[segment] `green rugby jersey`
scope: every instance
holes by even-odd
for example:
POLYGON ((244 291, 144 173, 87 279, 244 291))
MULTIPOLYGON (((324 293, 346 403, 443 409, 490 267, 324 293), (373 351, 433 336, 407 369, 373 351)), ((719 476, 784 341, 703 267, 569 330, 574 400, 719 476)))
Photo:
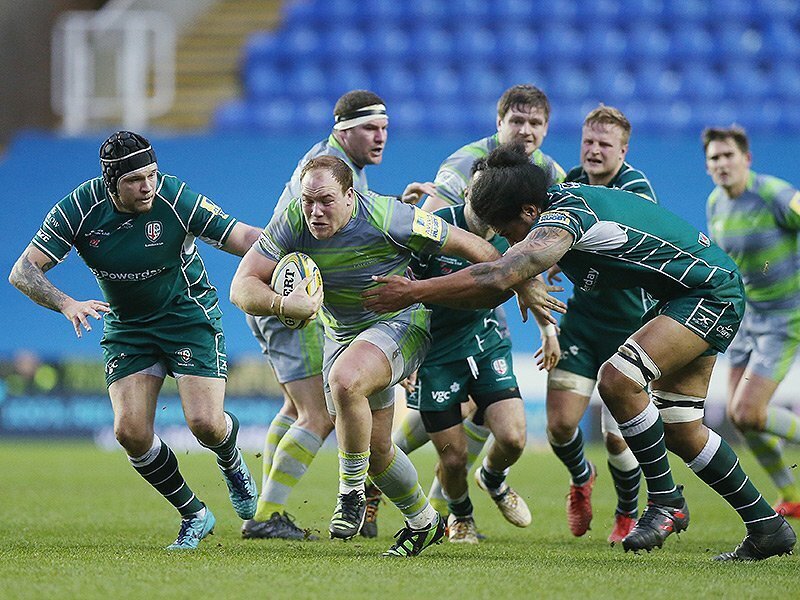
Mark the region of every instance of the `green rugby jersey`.
POLYGON ((707 202, 707 218, 711 235, 715 242, 731 256, 741 271, 748 304, 759 310, 786 310, 800 307, 800 261, 797 232, 800 228, 800 192, 784 180, 750 171, 744 194, 732 199, 724 189, 718 186, 711 192, 707 202))
MULTIPOLYGON (((472 167, 477 160, 486 156, 500 145, 497 132, 493 135, 476 141, 464 146, 449 156, 441 165, 438 171, 434 182, 439 196, 454 205, 463 204, 465 191, 470 179, 472 167)), ((563 182, 565 178, 565 173, 562 167, 551 157, 543 153, 540 149, 536 149, 531 156, 531 162, 544 170, 548 177, 548 185, 563 182)))
POLYGON ((573 237, 572 246, 558 263, 567 277, 578 287, 584 290, 611 288, 642 288, 657 299, 669 299, 683 296, 695 290, 712 292, 715 288, 728 286, 739 277, 735 263, 705 235, 673 213, 636 194, 616 189, 572 183, 564 183, 549 187, 546 204, 533 227, 558 227, 569 231, 573 237))
POLYGON ((150 212, 138 214, 117 212, 100 177, 87 181, 55 205, 31 242, 55 262, 63 261, 73 246, 95 276, 111 311, 104 318, 104 328, 133 328, 154 324, 164 317, 193 321, 211 320, 221 316, 216 290, 210 281, 195 242, 196 237, 218 247, 225 242, 237 221, 204 196, 191 191, 181 179, 158 172, 155 197, 150 212))
POLYGON ((325 155, 335 156, 343 160, 353 171, 353 188, 363 194, 369 193, 365 169, 359 167, 352 161, 334 135, 330 134, 328 138, 315 144, 299 161, 290 179, 286 184, 274 210, 274 216, 282 213, 292 200, 301 196, 300 174, 304 165, 313 158, 325 155))
POLYGON ((377 285, 372 279, 373 275, 406 275, 412 253, 437 253, 445 243, 449 232, 449 225, 437 216, 401 202, 395 198, 375 195, 366 195, 356 192, 352 215, 348 223, 328 239, 318 240, 309 231, 302 212, 300 199, 293 200, 283 212, 272 219, 263 232, 256 247, 264 256, 277 262, 286 254, 293 251, 303 252, 311 257, 319 267, 323 278, 324 299, 321 317, 328 337, 340 343, 347 343, 360 333, 380 321, 412 322, 427 330, 429 311, 419 303, 397 312, 383 314, 364 309, 361 293, 377 285))
MULTIPOLYGON (((438 362, 447 362, 478 355, 497 346, 508 339, 508 332, 504 324, 504 318, 499 315, 497 309, 462 310, 431 304, 431 329, 432 343, 424 363, 429 366, 438 362)), ((415 255, 411 265, 414 274, 419 280, 446 275, 462 269, 470 265, 468 261, 459 257, 444 255, 415 255)), ((433 213, 445 221, 462 229, 469 230, 464 215, 464 204, 442 208, 433 213)), ((504 237, 495 235, 489 242, 502 254, 510 247, 504 237)))
MULTIPOLYGON (((628 329, 632 332, 640 327, 642 315, 653 302, 641 289, 608 289, 585 291, 576 286, 568 303, 568 312, 580 314, 618 328, 628 329)), ((648 179, 643 173, 624 162, 614 177, 606 186, 636 193, 655 203, 658 203, 656 195, 648 179)), ((580 165, 573 168, 567 173, 566 181, 589 185, 589 177, 580 165)))

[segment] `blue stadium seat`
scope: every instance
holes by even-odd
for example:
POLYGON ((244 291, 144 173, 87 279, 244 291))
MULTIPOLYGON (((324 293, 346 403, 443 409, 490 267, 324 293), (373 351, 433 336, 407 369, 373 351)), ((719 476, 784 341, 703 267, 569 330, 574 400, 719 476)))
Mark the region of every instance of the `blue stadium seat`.
POLYGON ((755 58, 764 54, 764 38, 759 28, 726 21, 722 21, 713 30, 715 45, 718 57, 722 60, 734 59, 738 60, 755 58))
POLYGON ((700 101, 718 101, 725 97, 726 89, 720 73, 701 62, 697 63, 688 61, 682 64, 679 72, 680 80, 679 94, 683 98, 700 101))
POLYGON ((375 92, 382 97, 393 106, 399 100, 418 97, 418 84, 415 73, 409 66, 401 62, 385 62, 374 65, 372 72, 372 80, 375 92))
POLYGON ((800 4, 795 0, 755 0, 753 3, 754 15, 758 20, 765 21, 775 21, 784 22, 793 21, 796 23, 800 17, 800 4))
POLYGON ((410 98, 391 102, 387 107, 390 121, 390 127, 400 129, 405 132, 424 133, 423 126, 429 108, 418 99, 410 98))
POLYGON ((375 84, 368 70, 358 64, 345 61, 333 64, 325 70, 328 81, 328 94, 330 97, 337 98, 348 91, 356 89, 366 89, 374 91, 381 95, 375 88, 375 84))
POLYGON ((620 23, 623 24, 631 15, 635 15, 638 20, 647 21, 654 21, 662 19, 665 11, 665 0, 621 0, 621 7, 620 12, 622 16, 620 23))
POLYGON ((559 103, 579 102, 586 98, 591 91, 591 78, 588 70, 569 63, 565 63, 550 69, 549 74, 550 89, 547 93, 550 99, 554 104, 559 103))
POLYGON ((285 97, 282 97, 267 101, 253 104, 253 122, 255 127, 264 131, 273 132, 284 132, 296 129, 299 122, 298 115, 298 105, 296 101, 285 97))
POLYGON ((266 99, 274 96, 283 94, 286 90, 285 88, 286 76, 282 70, 270 64, 260 63, 262 64, 256 64, 245 70, 244 75, 244 87, 247 98, 255 100, 266 99))
POLYGON ((398 2, 395 0, 371 0, 364 2, 354 2, 350 0, 351 4, 357 5, 361 16, 363 26, 372 28, 379 26, 401 26, 404 24, 414 24, 406 8, 406 3, 398 2))
POLYGON ((448 134, 462 132, 470 121, 468 107, 462 102, 457 99, 447 100, 446 98, 425 103, 421 119, 420 126, 425 133, 442 134, 448 134))
POLYGON ((333 122, 333 105, 329 99, 322 97, 310 97, 301 102, 297 109, 297 117, 302 124, 303 129, 310 131, 319 131, 332 126, 333 122))
POLYGON ((670 39, 665 29, 647 21, 633 21, 626 26, 628 33, 628 60, 633 61, 666 61, 669 55, 670 39))
POLYGON ((797 64, 787 61, 777 65, 774 70, 771 79, 773 87, 771 96, 772 95, 787 101, 796 102, 800 95, 800 68, 797 64))
POLYGON ((415 40, 409 31, 403 29, 398 26, 380 26, 366 28, 362 30, 371 58, 376 61, 397 60, 402 60, 408 55, 415 40))
POLYGON ((676 72, 668 67, 665 63, 653 62, 645 62, 636 64, 635 77, 635 98, 647 101, 667 103, 672 102, 676 97, 680 88, 680 79, 676 72))
POLYGON ((323 95, 328 87, 328 76, 324 67, 319 63, 297 62, 293 68, 287 71, 286 92, 286 96, 300 100, 310 97, 323 95))
POLYGON ((221 103, 215 110, 212 117, 212 124, 215 129, 223 131, 247 131, 252 129, 254 125, 253 117, 250 104, 246 101, 241 99, 235 99, 221 103))
POLYGON ((457 28, 454 32, 455 45, 454 50, 455 54, 453 58, 460 62, 480 61, 484 61, 498 58, 498 40, 494 31, 488 28, 474 25, 472 26, 465 26, 457 28))
POLYGON ((620 63, 611 62, 592 63, 590 74, 590 88, 592 96, 607 104, 617 106, 630 101, 634 96, 636 85, 634 74, 620 63))
POLYGON ((584 54, 588 53, 591 57, 592 62, 599 59, 614 61, 622 60, 627 56, 628 48, 628 36, 620 29, 613 26, 593 26, 583 33, 584 45, 584 54))
POLYGON ((726 64, 724 71, 725 97, 732 99, 742 99, 746 100, 764 98, 770 90, 770 83, 765 72, 753 63, 744 61, 737 61, 726 64))
POLYGON ((454 19, 453 11, 449 5, 452 4, 454 8, 458 3, 450 3, 445 0, 417 0, 406 4, 404 12, 406 21, 412 24, 416 27, 423 26, 441 26, 459 19, 454 19))
POLYGON ((320 46, 320 54, 327 60, 333 63, 351 63, 361 61, 367 58, 370 54, 366 38, 362 30, 354 26, 338 26, 329 28, 321 37, 320 46))
POLYGON ((459 97, 461 93, 461 80, 457 71, 453 68, 447 65, 430 65, 421 69, 417 74, 417 93, 420 98, 430 101, 439 101, 449 102, 459 97))
POLYGON ((666 22, 675 24, 688 23, 695 23, 700 24, 705 23, 712 19, 716 19, 721 11, 713 10, 711 3, 706 0, 666 0, 664 4, 664 10, 662 14, 666 22))
POLYGON ((412 34, 414 39, 409 52, 409 59, 414 61, 421 66, 430 63, 437 63, 449 60, 455 55, 454 49, 455 45, 453 32, 449 29, 441 26, 426 25, 422 27, 417 31, 412 34))
MULTIPOLYGON (((580 4, 580 18, 584 23, 591 24, 592 28, 601 28, 617 26, 623 19, 625 15, 623 11, 623 3, 619 0, 593 0, 592 2, 588 2, 580 4)), ((577 8, 578 3, 574 2, 569 2, 573 7, 577 8)), ((572 18, 576 17, 573 13, 572 18)))
POLYGON ((465 69, 461 70, 459 75, 461 82, 462 96, 471 101, 487 101, 491 102, 496 100, 506 88, 501 73, 493 69, 487 68, 481 68, 480 64, 467 65, 465 69))
POLYGON ((555 25, 545 29, 542 33, 542 38, 540 46, 540 55, 542 60, 549 64, 555 62, 560 63, 572 61, 582 57, 589 49, 584 47, 584 41, 580 31, 572 27, 561 25, 555 25))
POLYGON ((249 36, 244 45, 243 54, 245 61, 250 61, 257 62, 261 61, 270 62, 274 60, 277 53, 282 52, 282 45, 280 35, 270 32, 258 32, 249 36))
POLYGON ((550 94, 552 90, 552 86, 548 78, 548 74, 541 69, 537 68, 537 65, 543 65, 542 61, 535 63, 532 61, 508 63, 501 65, 500 70, 504 84, 503 90, 498 91, 497 95, 498 99, 504 90, 513 85, 524 84, 532 84, 543 90, 545 93, 550 94))
POLYGON ((798 24, 797 20, 793 26, 791 23, 776 20, 767 25, 764 32, 764 54, 773 60, 795 62, 800 60, 800 35, 798 32, 798 24))
POLYGON ((502 57, 503 62, 520 61, 531 61, 536 60, 539 55, 540 49, 540 36, 534 27, 522 25, 513 24, 504 28, 497 38, 497 48, 498 56, 502 57))
POLYGON ((677 23, 671 31, 669 53, 670 59, 695 63, 707 61, 713 58, 715 54, 717 41, 711 35, 706 27, 690 23, 677 23))

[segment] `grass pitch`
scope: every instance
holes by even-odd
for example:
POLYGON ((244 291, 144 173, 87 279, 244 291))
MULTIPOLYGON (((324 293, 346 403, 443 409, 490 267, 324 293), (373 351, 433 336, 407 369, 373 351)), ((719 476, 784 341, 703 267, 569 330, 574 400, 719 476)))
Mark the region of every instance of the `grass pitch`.
MULTIPOLYGON (((174 539, 178 529, 177 513, 133 471, 122 452, 103 452, 89 443, 6 441, 0 443, 0 598, 30 598, 324 598, 604 598, 787 598, 798 594, 800 561, 796 556, 775 558, 756 564, 716 564, 711 559, 716 553, 734 548, 745 532, 735 513, 673 456, 676 480, 685 483, 692 519, 688 532, 669 538, 664 549, 637 556, 607 544, 614 506, 613 485, 600 447, 590 447, 589 456, 601 468, 594 495, 594 527, 584 538, 573 538, 567 529, 564 507, 569 478, 550 450, 527 451, 510 476, 510 483, 525 497, 533 513, 533 526, 520 530, 506 523, 485 493, 471 486, 478 528, 489 537, 475 548, 442 543, 414 559, 389 559, 380 557, 401 525, 400 512, 384 503, 379 514, 379 538, 338 542, 327 540, 326 529, 333 508, 337 474, 336 453, 323 450, 293 493, 287 509, 301 525, 321 533, 317 542, 289 542, 240 539, 239 522, 227 500, 227 491, 209 452, 179 455, 182 471, 197 494, 211 507, 217 518, 216 532, 193 553, 169 553, 162 549, 174 539)), ((746 470, 771 501, 774 490, 744 448, 740 448, 746 470)), ((427 486, 434 462, 433 452, 424 448, 411 456, 427 486)), ((246 457, 253 473, 260 472, 260 462, 252 453, 246 457)), ((795 448, 789 457, 797 463, 800 453, 795 448)))

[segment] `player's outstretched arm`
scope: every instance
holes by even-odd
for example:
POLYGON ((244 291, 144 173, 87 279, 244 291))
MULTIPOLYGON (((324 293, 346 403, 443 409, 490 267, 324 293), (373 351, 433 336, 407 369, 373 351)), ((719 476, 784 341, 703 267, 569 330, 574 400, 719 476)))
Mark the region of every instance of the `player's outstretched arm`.
POLYGON ((110 311, 109 303, 97 300, 78 301, 66 294, 51 283, 47 278, 44 273, 56 264, 47 256, 33 245, 29 245, 15 263, 9 276, 9 282, 39 305, 63 314, 73 325, 77 337, 82 337, 81 325, 86 331, 91 331, 92 328, 88 320, 89 315, 96 319, 101 319, 101 313, 106 313, 110 311))
POLYGON ((235 224, 233 229, 222 247, 223 251, 239 256, 244 256, 245 254, 259 238, 261 230, 257 228, 239 221, 235 224))
POLYGON ((403 203, 410 204, 416 204, 426 195, 432 196, 436 194, 436 186, 431 182, 412 182, 407 185, 400 198, 403 203))
POLYGON ((316 314, 322 304, 323 292, 320 287, 310 296, 306 291, 310 278, 306 278, 286 297, 279 296, 269 284, 277 263, 258 252, 254 247, 247 251, 239 265, 231 283, 230 301, 246 313, 257 316, 284 315, 300 320, 305 320, 316 314))

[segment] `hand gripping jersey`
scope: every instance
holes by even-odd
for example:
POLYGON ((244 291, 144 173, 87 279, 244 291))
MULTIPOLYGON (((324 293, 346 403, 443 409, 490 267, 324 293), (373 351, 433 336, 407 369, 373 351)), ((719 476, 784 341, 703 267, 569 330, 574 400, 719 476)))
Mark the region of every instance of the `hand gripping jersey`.
POLYGON ((411 252, 436 254, 446 241, 450 226, 438 217, 390 197, 356 193, 351 220, 329 239, 317 240, 308 230, 301 208, 301 200, 295 199, 267 225, 256 247, 264 256, 277 262, 288 252, 297 251, 307 254, 316 262, 322 273, 325 295, 321 316, 327 336, 339 343, 347 343, 360 333, 379 321, 396 321, 414 323, 427 330, 428 312, 420 303, 402 310, 386 314, 376 313, 363 308, 362 292, 377 285, 372 279, 373 275, 405 275, 411 259, 411 252))
POLYGON ((158 172, 153 208, 147 213, 136 214, 117 212, 100 177, 87 181, 58 203, 49 213, 31 243, 56 262, 64 260, 73 246, 95 276, 111 311, 104 319, 104 328, 136 328, 171 319, 208 321, 220 317, 217 294, 209 279, 195 242, 199 238, 218 247, 225 242, 237 221, 225 213, 209 199, 188 189, 182 180, 158 172))

